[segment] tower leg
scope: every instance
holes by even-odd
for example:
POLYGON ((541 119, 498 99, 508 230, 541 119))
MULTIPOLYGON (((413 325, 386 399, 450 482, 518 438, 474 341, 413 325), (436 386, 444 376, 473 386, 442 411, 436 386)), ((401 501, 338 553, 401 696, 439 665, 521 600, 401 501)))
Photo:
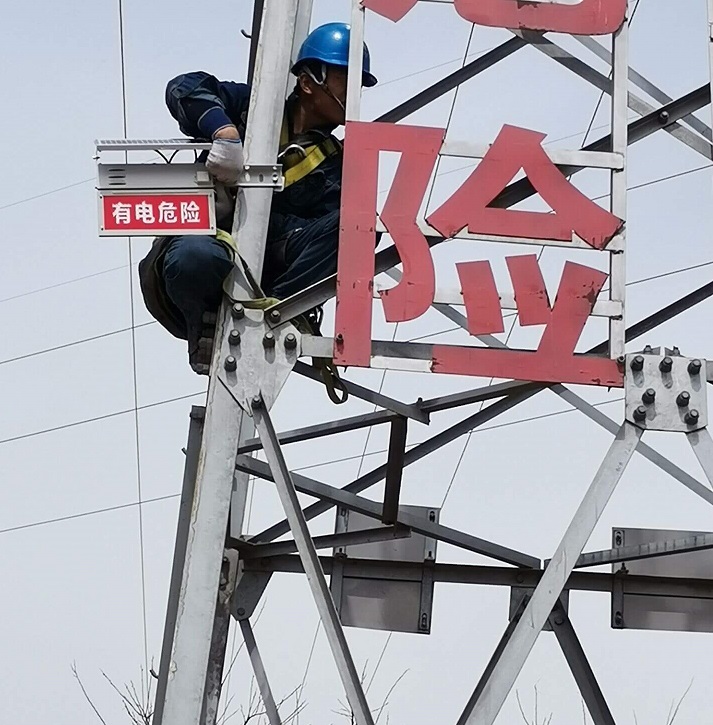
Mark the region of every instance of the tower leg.
POLYGON ((540 633, 563 589, 576 563, 638 444, 642 434, 642 430, 626 421, 620 429, 552 559, 544 573, 490 678, 484 686, 482 695, 465 723, 469 725, 492 725, 512 688, 540 633))

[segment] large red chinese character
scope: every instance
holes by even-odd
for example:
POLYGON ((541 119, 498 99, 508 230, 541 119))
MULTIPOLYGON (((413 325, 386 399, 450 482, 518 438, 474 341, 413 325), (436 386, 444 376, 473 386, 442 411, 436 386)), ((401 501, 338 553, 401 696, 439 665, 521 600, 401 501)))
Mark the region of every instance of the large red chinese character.
MULTIPOLYGON (((506 378, 547 382, 553 381, 614 386, 623 385, 623 375, 615 360, 596 356, 575 355, 574 350, 607 276, 598 270, 570 262, 565 265, 554 305, 550 305, 543 278, 535 254, 505 258, 514 288, 519 321, 522 326, 546 325, 537 351, 530 351, 439 345, 433 345, 432 370, 436 372, 506 378)), ((491 296, 495 285, 489 262, 475 262, 481 266, 478 279, 467 279, 461 274, 469 331, 472 335, 503 331, 502 317, 496 297, 491 296), (473 301, 490 300, 487 308, 473 301)))
MULTIPOLYGON (((626 0, 582 0, 575 4, 566 4, 559 2, 541 2, 529 0, 454 0, 457 12, 466 20, 480 25, 512 29, 549 31, 585 35, 601 35, 615 32, 624 22, 627 5, 626 0)), ((363 6, 394 21, 400 20, 415 6, 418 0, 363 0, 363 6)))
POLYGON ((446 237, 452 237, 467 227, 470 232, 493 235, 571 241, 573 232, 594 248, 603 249, 621 227, 622 221, 594 203, 568 182, 547 155, 540 144, 546 135, 529 130, 505 125, 487 154, 458 192, 428 218, 429 223, 446 237), (531 183, 556 213, 530 212, 487 207, 515 176, 523 168, 531 183))
POLYGON ((338 309, 341 320, 351 329, 363 331, 365 335, 349 335, 345 340, 343 353, 353 360, 351 364, 368 365, 371 351, 371 304, 375 271, 374 253, 377 217, 377 188, 379 151, 403 152, 381 218, 398 249, 405 270, 401 283, 391 290, 381 292, 386 318, 394 322, 415 319, 424 313, 433 302, 435 287, 435 272, 428 244, 416 221, 417 214, 422 201, 445 134, 444 129, 377 123, 350 122, 345 137, 345 154, 343 178, 343 201, 340 222, 340 240, 337 287, 338 309))
MULTIPOLYGON (((375 123, 349 122, 346 132, 337 295, 335 363, 369 367, 371 355, 372 307, 379 154, 382 150, 402 153, 381 217, 397 248, 403 265, 403 277, 395 288, 380 293, 387 321, 396 322, 416 319, 435 301, 435 271, 427 240, 416 219, 445 134, 443 129, 375 123)), ((573 231, 598 250, 604 248, 623 223, 574 189, 541 148, 542 134, 506 126, 473 174, 456 193, 428 219, 445 236, 451 236, 467 226, 472 233, 571 241, 573 231), (554 214, 514 211, 487 207, 521 167, 554 210, 554 214)), ((574 355, 574 349, 606 277, 595 269, 567 263, 555 303, 551 305, 534 255, 507 258, 521 325, 547 325, 538 350, 532 352, 434 346, 433 371, 545 381, 557 380, 608 385, 621 385, 621 374, 613 360, 574 355)), ((470 334, 475 335, 504 331, 499 295, 488 261, 474 261, 457 263, 470 334)))

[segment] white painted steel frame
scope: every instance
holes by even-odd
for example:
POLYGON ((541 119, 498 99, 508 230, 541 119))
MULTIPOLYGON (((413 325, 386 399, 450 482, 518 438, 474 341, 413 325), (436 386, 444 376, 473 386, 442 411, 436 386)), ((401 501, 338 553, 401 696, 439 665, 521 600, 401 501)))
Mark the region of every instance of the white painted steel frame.
POLYGON ((357 725, 373 725, 373 719, 333 601, 299 502, 293 481, 285 460, 269 414, 261 400, 253 408, 254 419, 273 478, 296 544, 315 603, 354 717, 357 725))
POLYGON ((360 0, 351 0, 351 23, 349 57, 349 70, 347 82, 346 121, 360 121, 361 113, 363 66, 363 48, 365 36, 365 11, 360 0))
POLYGON ((624 221, 624 226, 620 233, 623 243, 621 251, 610 256, 610 267, 609 292, 610 298, 620 301, 622 305, 622 315, 617 318, 610 318, 609 329, 609 356, 613 359, 625 354, 625 340, 626 253, 625 248, 627 209, 627 174, 628 126, 629 17, 627 9, 627 18, 621 27, 614 35, 612 41, 613 49, 612 66, 613 88, 611 103, 611 124, 612 152, 623 157, 624 161, 623 168, 611 170, 611 189, 610 212, 624 221))
MULTIPOLYGON (((195 725, 200 722, 229 513, 237 450, 240 441, 252 436, 252 427, 216 373, 221 344, 217 344, 210 378, 203 435, 186 557, 179 597, 179 605, 163 714, 165 725, 195 725)), ((246 163, 262 164, 276 160, 298 4, 298 0, 283 0, 266 3, 263 14, 245 143, 246 163)), ((233 228, 245 259, 256 278, 260 277, 267 233, 268 217, 273 191, 269 188, 242 189, 233 228)), ((216 331, 216 340, 221 342, 230 307, 224 304, 216 331)), ((244 485, 241 498, 247 493, 244 485)))
POLYGON ((492 725, 511 690, 541 631, 549 617, 572 572, 574 567, 636 448, 643 431, 630 423, 624 423, 611 446, 540 581, 530 599, 524 612, 483 690, 470 715, 465 722, 469 725, 492 725))

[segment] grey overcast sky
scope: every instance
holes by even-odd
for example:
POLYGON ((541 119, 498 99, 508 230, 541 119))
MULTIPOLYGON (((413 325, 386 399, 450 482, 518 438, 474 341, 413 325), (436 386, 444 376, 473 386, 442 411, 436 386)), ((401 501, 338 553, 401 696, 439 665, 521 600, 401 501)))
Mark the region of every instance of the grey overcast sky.
MULTIPOLYGON (((188 370, 184 347, 152 322, 140 298, 126 240, 97 237, 94 139, 123 136, 117 0, 5 3, 0 24, 2 174, 0 178, 0 393, 0 723, 87 725, 98 722, 71 674, 73 661, 103 718, 112 725, 129 722, 102 671, 118 684, 139 679, 144 660, 144 620, 149 659, 158 664, 190 405, 201 403, 206 381, 188 370), (142 607, 138 500, 142 504, 146 608, 142 607)), ((550 393, 542 393, 473 435, 454 478, 464 438, 405 471, 404 502, 440 507, 442 522, 543 558, 551 555, 611 441, 610 435, 550 393)), ((431 637, 348 630, 357 666, 367 673, 370 703, 378 708, 401 674, 380 723, 450 723, 460 712, 507 623, 508 591, 443 584, 436 589, 431 637)), ((198 4, 184 0, 124 0, 128 135, 135 138, 170 137, 179 133, 163 104, 165 81, 179 73, 202 68, 223 79, 245 79, 248 46, 239 29, 251 27, 251 1, 198 4)), ((693 683, 675 723, 701 725, 710 721, 710 635, 611 630, 608 595, 573 593, 570 614, 618 723, 664 724, 669 707, 693 683)), ((490 143, 504 122, 544 131, 563 148, 579 148, 600 96, 596 89, 528 47, 460 88, 414 115, 406 122, 445 126, 453 105, 449 138, 490 143)), ((458 66, 466 53, 473 57, 508 38, 508 32, 479 28, 472 29, 448 5, 421 3, 400 25, 369 15, 366 33, 380 85, 364 94, 364 118, 371 119, 458 66)), ((630 192, 628 278, 630 282, 713 261, 710 168, 630 192)), ((303 725, 345 722, 335 711, 343 694, 322 633, 305 672, 318 618, 305 581, 298 576, 274 576, 256 632, 275 693, 281 698, 305 681, 303 725)), ((675 98, 709 81, 705 1, 641 0, 631 28, 631 64, 675 98)), ((639 456, 634 458, 587 548, 608 548, 613 526, 713 531, 707 505, 639 456)), ((553 713, 552 725, 582 723, 581 700, 553 635, 543 634, 517 683, 523 706, 532 713, 536 686, 540 715, 553 713)), ((288 463, 317 479, 339 486, 384 461, 385 429, 288 447, 288 463)), ((318 385, 293 377, 273 412, 279 430, 372 410, 356 399, 336 410, 318 385)), ((707 160, 662 132, 631 149, 629 182, 636 185, 707 165, 707 160)), ((351 370, 349 377, 407 401, 473 387, 488 380, 351 370)), ((711 279, 711 265, 628 287, 628 321, 635 321, 711 279)), ((684 354, 713 358, 708 301, 637 342, 679 346, 684 354)), ((455 281, 454 261, 490 258, 505 285, 504 256, 522 247, 453 242, 435 251, 440 284, 455 281)), ((451 323, 434 311, 395 330, 375 307, 375 337, 404 340, 451 329, 451 323)), ((255 484, 248 526, 255 533, 280 516, 278 499, 268 483, 255 484)), ((649 442, 700 479, 703 475, 684 442, 675 436, 649 435, 649 442)), ((225 690, 234 708, 247 703, 251 677, 247 658, 240 650, 225 690)), ((621 392, 581 388, 577 391, 618 422, 622 420, 621 392)), ((313 24, 350 18, 348 0, 316 0, 313 24)), ((410 442, 421 441, 456 421, 463 411, 435 415, 431 426, 411 425, 410 442)), ((549 286, 555 289, 565 255, 549 248, 541 260, 549 286)), ((431 203, 445 199, 464 177, 463 170, 439 177, 431 203)), ((575 183, 594 196, 607 189, 603 173, 587 172, 575 183)), ((603 99, 588 139, 604 134, 610 104, 603 99)), ((486 561, 440 544, 439 561, 486 561)), ((515 325, 509 341, 518 347, 536 344, 533 332, 515 325)), ((522 721, 514 694, 497 721, 508 724, 522 721)), ((571 38, 557 38, 566 46, 607 72, 571 38)), ((131 259, 135 264, 148 249, 148 240, 134 239, 131 259)), ((581 346, 602 338, 602 324, 589 325, 581 346)), ((332 513, 315 521, 314 532, 333 531, 332 513)), ((568 258, 602 264, 595 254, 569 254, 568 258)), ((440 339, 465 342, 465 332, 448 332, 440 339)), ((440 171, 453 171, 464 163, 442 164, 440 171)))

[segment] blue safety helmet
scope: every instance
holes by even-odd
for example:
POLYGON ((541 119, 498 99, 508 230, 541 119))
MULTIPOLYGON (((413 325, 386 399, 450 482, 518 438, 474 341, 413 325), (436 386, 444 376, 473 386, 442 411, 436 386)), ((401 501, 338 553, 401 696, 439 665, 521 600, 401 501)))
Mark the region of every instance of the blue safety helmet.
MULTIPOLYGON (((295 63, 292 68, 292 72, 297 76, 301 64, 305 61, 318 61, 328 65, 348 67, 350 25, 343 23, 334 22, 323 25, 312 31, 303 43, 300 49, 295 63)), ((377 84, 377 79, 370 71, 370 54, 368 48, 364 43, 363 66, 363 86, 371 87, 377 84)))

